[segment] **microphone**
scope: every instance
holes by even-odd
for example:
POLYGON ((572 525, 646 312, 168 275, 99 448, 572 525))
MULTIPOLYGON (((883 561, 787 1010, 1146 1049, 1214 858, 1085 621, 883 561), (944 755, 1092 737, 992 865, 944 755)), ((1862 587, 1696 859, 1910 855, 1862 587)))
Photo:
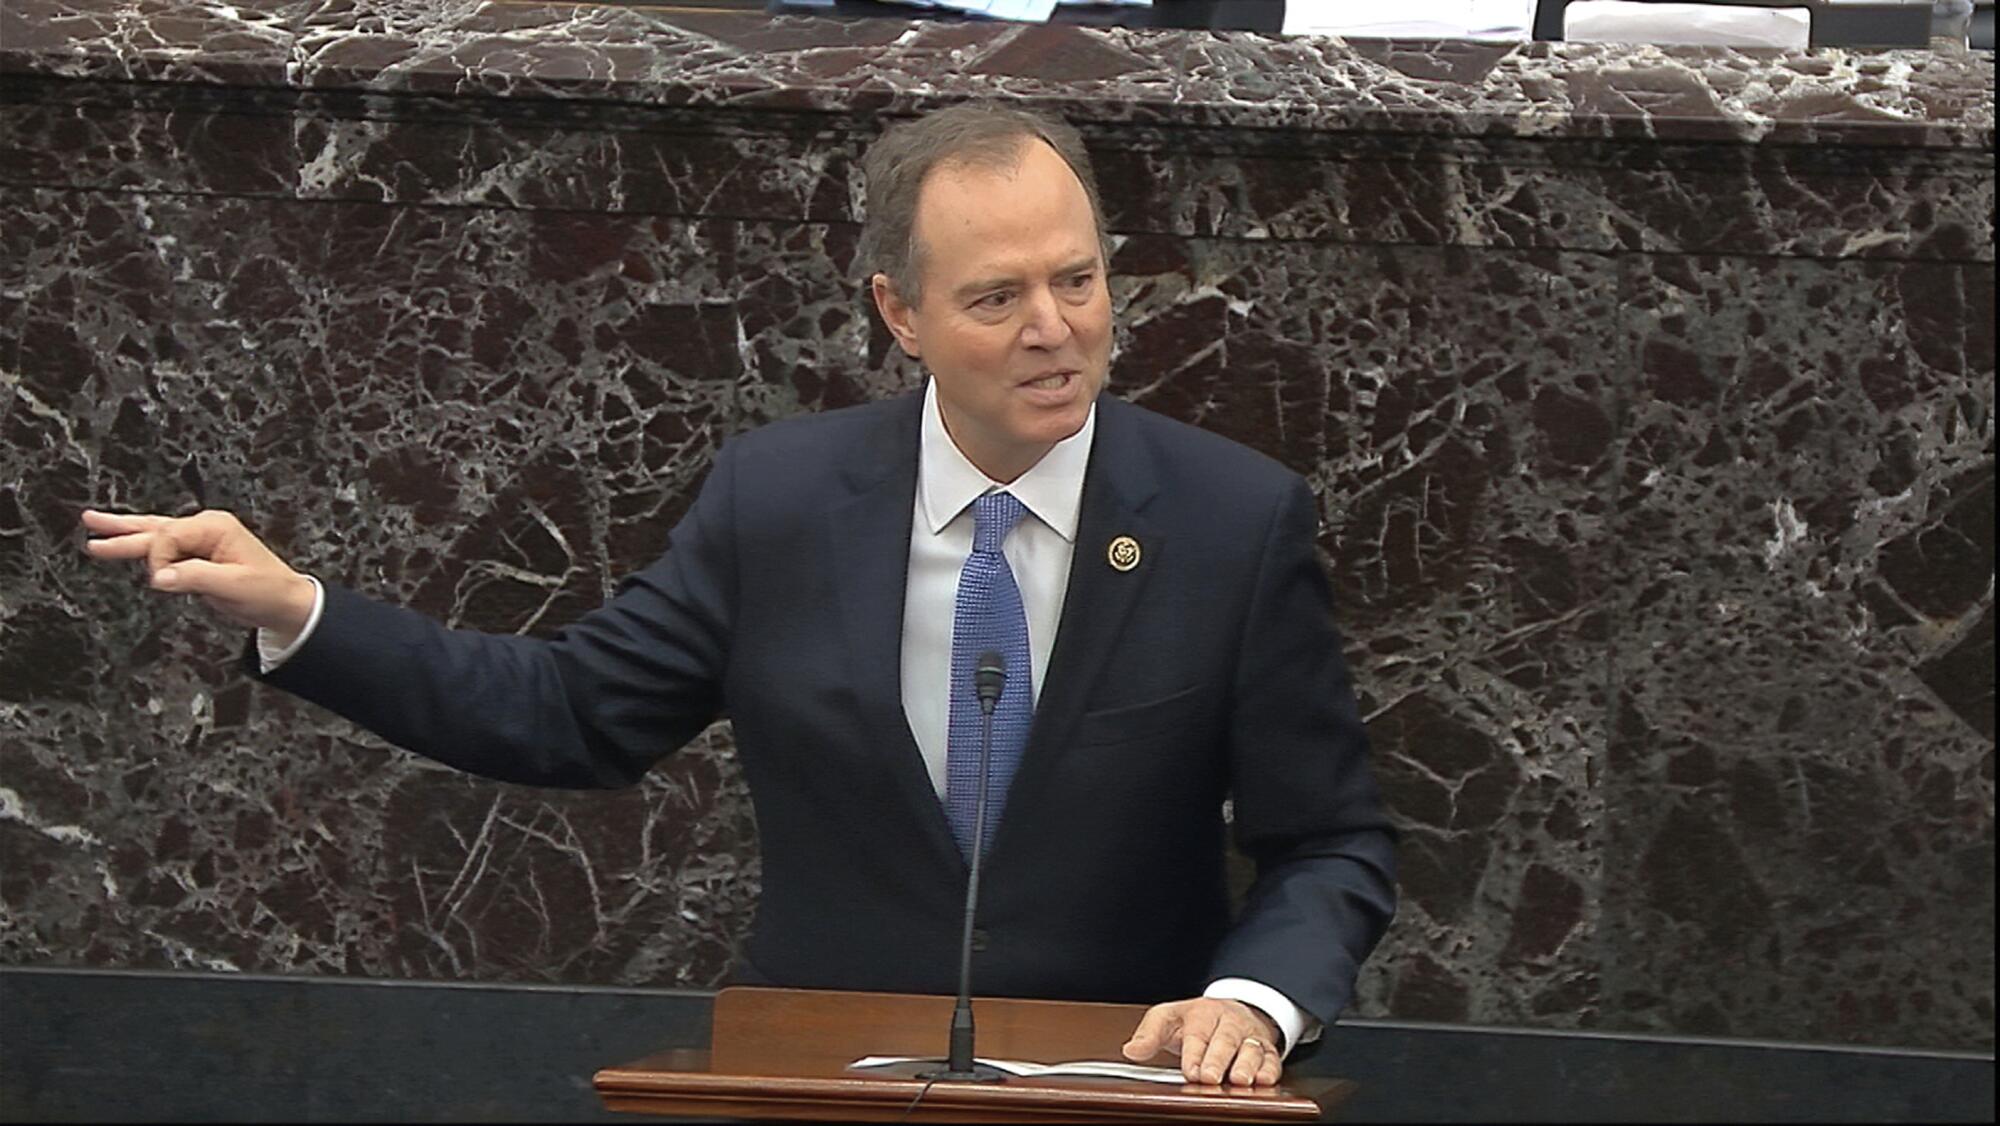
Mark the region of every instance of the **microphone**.
POLYGON ((990 650, 980 654, 974 674, 976 694, 982 715, 989 720, 1004 690, 1006 679, 1006 670, 1004 660, 999 652, 990 650))
POLYGON ((1005 659, 998 651, 983 651, 975 663, 974 685, 982 719, 980 766, 976 797, 972 855, 961 942, 959 990, 950 1025, 947 1067, 918 1074, 917 1078, 934 1081, 1001 1082, 1007 1078, 1003 1072, 974 1062, 974 1025, 970 1002, 970 982, 972 943, 983 852, 990 762, 993 712, 1005 689, 1007 675, 1005 659))

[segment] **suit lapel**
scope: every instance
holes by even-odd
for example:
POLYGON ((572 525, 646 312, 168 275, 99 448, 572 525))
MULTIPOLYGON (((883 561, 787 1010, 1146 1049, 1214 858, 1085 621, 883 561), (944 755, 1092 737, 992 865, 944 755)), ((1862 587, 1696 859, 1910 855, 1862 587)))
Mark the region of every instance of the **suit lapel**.
POLYGON ((1158 489, 1151 454, 1139 437, 1132 407, 1107 396, 1099 400, 1097 428, 1083 490, 1076 540, 1061 618, 1024 756, 1009 792, 1009 808, 1031 806, 1036 788, 1043 785, 1064 752, 1104 666, 1117 647, 1124 626, 1168 546, 1158 526, 1142 511, 1158 489), (1114 569, 1107 556, 1111 542, 1121 535, 1137 540, 1142 552, 1140 564, 1127 572, 1114 569))
POLYGON ((841 622, 861 708, 882 753, 889 755, 902 797, 943 859, 963 869, 964 864, 908 723, 901 692, 902 629, 917 472, 922 394, 900 398, 879 429, 842 471, 850 496, 828 508, 827 535, 841 622))

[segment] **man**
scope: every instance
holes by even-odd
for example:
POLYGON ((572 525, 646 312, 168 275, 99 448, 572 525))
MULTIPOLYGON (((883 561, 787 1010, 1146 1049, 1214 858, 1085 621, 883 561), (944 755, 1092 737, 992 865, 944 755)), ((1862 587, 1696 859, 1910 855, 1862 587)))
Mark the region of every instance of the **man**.
POLYGON ((1314 548, 1315 506, 1302 480, 1256 453, 1101 395, 1113 345, 1103 224, 1085 151, 1069 127, 1015 110, 970 104, 894 128, 868 152, 864 255, 877 308, 898 342, 931 373, 922 394, 778 423, 727 444, 664 557, 627 581, 613 601, 547 640, 460 632, 295 573, 224 512, 177 519, 85 513, 97 558, 146 560, 155 588, 197 594, 257 631, 257 670, 274 684, 338 711, 399 745, 488 778, 559 787, 626 785, 721 714, 732 717, 760 828, 765 886, 739 978, 791 986, 953 992, 967 858, 984 849, 975 988, 991 994, 1155 1002, 1124 1049, 1134 1060, 1176 1050, 1190 1082, 1271 1084, 1287 1053, 1337 1015, 1393 910, 1392 851, 1314 548), (1004 657, 1007 680, 994 714, 989 832, 974 840, 980 726, 972 666, 988 650, 1004 657), (1229 925, 1223 861, 1224 799, 1259 874, 1239 922, 1229 925))

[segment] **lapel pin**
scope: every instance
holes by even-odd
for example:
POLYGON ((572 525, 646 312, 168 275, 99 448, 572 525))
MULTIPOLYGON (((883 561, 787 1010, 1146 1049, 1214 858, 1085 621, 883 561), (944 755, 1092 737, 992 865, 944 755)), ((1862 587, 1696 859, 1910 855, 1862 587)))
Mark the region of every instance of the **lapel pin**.
POLYGON ((1128 535, 1120 535, 1111 540, 1107 553, 1108 562, 1113 569, 1120 572, 1130 572, 1138 566, 1142 556, 1141 548, 1137 540, 1128 535))

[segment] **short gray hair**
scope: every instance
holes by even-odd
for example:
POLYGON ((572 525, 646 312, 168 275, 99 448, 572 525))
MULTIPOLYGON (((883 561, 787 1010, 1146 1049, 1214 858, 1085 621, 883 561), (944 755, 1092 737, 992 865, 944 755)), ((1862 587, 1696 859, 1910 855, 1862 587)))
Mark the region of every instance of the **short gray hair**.
POLYGON ((1039 138, 1062 158, 1080 182, 1089 201, 1100 252, 1108 266, 1110 251, 1099 194, 1087 151, 1077 131, 1059 118, 992 102, 966 102, 891 126, 864 154, 862 164, 866 190, 859 255, 866 277, 884 273, 901 299, 914 306, 921 301, 922 248, 916 236, 915 223, 921 186, 932 171, 944 163, 959 163, 985 168, 1012 168, 1020 161, 1023 144, 1039 138))

